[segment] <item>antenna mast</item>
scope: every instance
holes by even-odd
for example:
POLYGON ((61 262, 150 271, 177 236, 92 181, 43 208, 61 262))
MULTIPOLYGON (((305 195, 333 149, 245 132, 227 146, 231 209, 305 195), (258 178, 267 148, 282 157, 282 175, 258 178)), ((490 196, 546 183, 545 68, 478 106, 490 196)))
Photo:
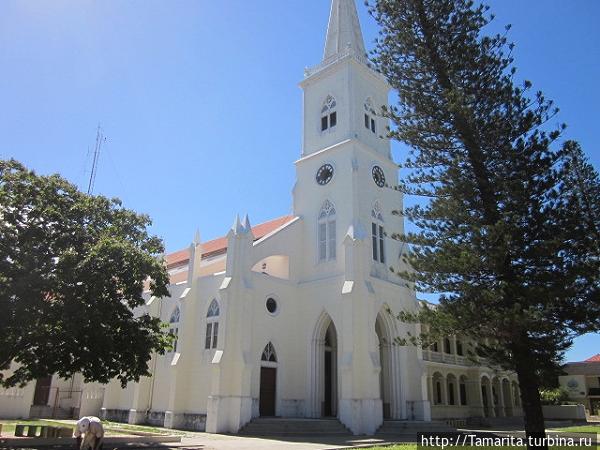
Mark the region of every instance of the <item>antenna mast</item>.
POLYGON ((91 194, 93 190, 95 182, 96 177, 99 158, 102 144, 106 139, 103 133, 102 129, 99 124, 97 130, 96 142, 94 150, 92 166, 88 187, 87 194, 91 194))

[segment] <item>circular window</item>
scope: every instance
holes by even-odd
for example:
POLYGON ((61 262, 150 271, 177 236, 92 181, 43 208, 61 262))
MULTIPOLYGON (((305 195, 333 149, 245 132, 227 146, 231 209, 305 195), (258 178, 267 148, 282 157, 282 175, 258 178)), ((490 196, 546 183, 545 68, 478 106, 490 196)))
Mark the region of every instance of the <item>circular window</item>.
POLYGON ((266 302, 266 308, 270 314, 274 314, 277 312, 278 306, 277 302, 274 298, 270 297, 269 297, 266 302))

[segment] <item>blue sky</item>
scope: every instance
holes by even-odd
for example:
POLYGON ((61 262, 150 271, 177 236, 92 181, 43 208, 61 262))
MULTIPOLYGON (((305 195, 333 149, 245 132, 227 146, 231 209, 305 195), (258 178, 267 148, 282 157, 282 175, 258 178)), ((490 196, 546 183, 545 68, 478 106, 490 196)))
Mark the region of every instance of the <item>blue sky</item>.
MULTIPOLYGON (((154 219, 153 231, 164 239, 169 252, 188 246, 197 227, 205 240, 225 234, 236 213, 248 213, 255 224, 290 212, 295 160, 301 151, 301 93, 298 87, 305 67, 320 63, 329 11, 329 0, 222 0, 217 2, 205 0, 101 0, 1 0, 0 5, 0 158, 14 157, 40 173, 59 173, 83 188, 87 186, 90 164, 87 150, 93 146, 98 122, 108 138, 100 158, 95 193, 122 198, 126 206, 149 215, 154 219)), ((496 30, 511 22, 510 38, 517 44, 515 54, 519 77, 529 79, 561 108, 560 120, 569 124, 565 137, 579 140, 596 167, 600 167, 597 106, 600 102, 600 31, 596 25, 600 17, 600 2, 592 0, 547 1, 495 0, 488 2, 497 16, 496 30)), ((578 361, 600 351, 600 335, 581 337, 567 357, 578 361)), ((369 49, 378 29, 360 0, 358 4, 366 42, 369 49)), ((403 155, 402 146, 394 146, 397 159, 403 155)))

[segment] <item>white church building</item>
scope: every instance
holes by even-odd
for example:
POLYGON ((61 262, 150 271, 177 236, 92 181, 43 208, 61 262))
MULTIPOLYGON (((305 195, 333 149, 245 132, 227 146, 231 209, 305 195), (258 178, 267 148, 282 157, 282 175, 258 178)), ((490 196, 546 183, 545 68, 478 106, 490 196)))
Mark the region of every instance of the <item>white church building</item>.
POLYGON ((395 337, 418 332, 416 325, 399 322, 394 316, 401 311, 419 308, 415 293, 389 268, 402 269, 402 244, 389 236, 403 232, 403 217, 391 213, 402 206, 402 194, 392 188, 398 181, 398 168, 391 155, 391 142, 385 137, 388 121, 378 113, 387 103, 391 85, 368 62, 354 0, 333 0, 322 63, 306 71, 302 83, 304 112, 303 149, 296 165, 296 180, 293 190, 293 213, 256 226, 238 217, 225 237, 204 243, 197 237, 188 249, 166 256, 171 279, 170 298, 148 297, 145 310, 169 323, 178 340, 173 351, 150 360, 151 375, 122 389, 117 380, 104 387, 100 416, 108 419, 219 433, 235 433, 258 416, 301 418, 335 417, 354 434, 374 434, 385 420, 431 420, 521 416, 516 375, 474 363, 466 357, 466 343, 453 336, 427 349, 394 344, 395 337))

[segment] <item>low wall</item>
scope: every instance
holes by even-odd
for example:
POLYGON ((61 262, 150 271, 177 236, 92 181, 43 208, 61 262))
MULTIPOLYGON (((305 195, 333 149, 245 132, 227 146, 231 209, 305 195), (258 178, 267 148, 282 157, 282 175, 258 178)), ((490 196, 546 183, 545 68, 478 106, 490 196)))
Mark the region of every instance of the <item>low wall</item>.
POLYGON ((184 430, 197 431, 204 432, 206 428, 206 414, 189 414, 187 413, 182 415, 183 416, 180 422, 179 426, 184 430))
POLYGON ((565 420, 586 420, 585 407, 581 405, 546 405, 542 406, 543 411, 544 419, 565 420))
POLYGON ((442 405, 432 405, 431 408, 431 417, 433 420, 456 419, 461 419, 470 417, 472 415, 470 407, 466 406, 442 405))
POLYGON ((136 412, 132 410, 112 409, 101 408, 101 417, 103 420, 107 420, 124 423, 146 424, 161 427, 169 427, 193 431, 205 431, 206 425, 206 414, 180 413, 176 414, 170 413, 168 414, 163 411, 154 411, 142 412, 138 414, 131 414, 136 412))
POLYGON ((23 388, 16 388, 0 389, 0 419, 24 419, 29 418, 30 409, 32 404, 34 391, 34 383, 31 383, 23 388))
POLYGON ((156 426, 162 427, 164 426, 165 416, 165 412, 163 411, 149 411, 146 417, 145 422, 151 425, 156 426))
POLYGON ((129 410, 109 409, 101 408, 101 419, 106 420, 117 422, 128 423, 129 414, 129 410))
MULTIPOLYGON (((15 449, 19 448, 30 449, 35 448, 37 449, 58 446, 61 448, 72 448, 73 442, 73 437, 53 438, 29 437, 0 437, 0 448, 8 448, 15 449)), ((115 444, 121 448, 128 444, 139 444, 134 448, 146 447, 146 444, 181 443, 181 436, 167 435, 147 435, 145 436, 109 436, 104 438, 104 447, 114 448, 115 444)), ((150 446, 155 449, 155 444, 150 446)))

